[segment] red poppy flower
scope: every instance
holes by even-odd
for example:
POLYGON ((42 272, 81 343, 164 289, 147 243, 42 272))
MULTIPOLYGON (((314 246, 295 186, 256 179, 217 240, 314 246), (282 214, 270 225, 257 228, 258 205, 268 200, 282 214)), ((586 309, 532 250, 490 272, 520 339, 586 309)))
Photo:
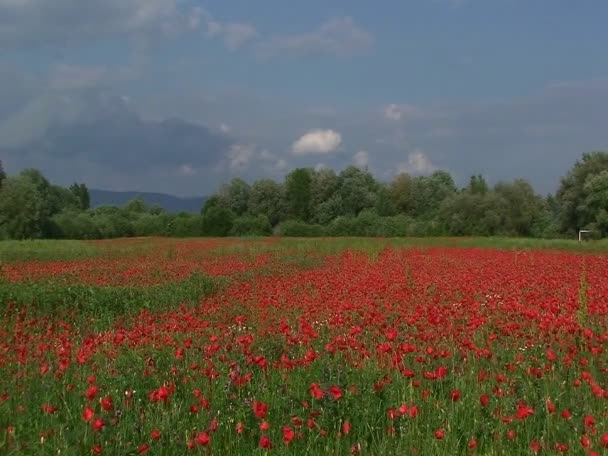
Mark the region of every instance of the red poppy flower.
POLYGON ((210 437, 208 433, 206 432, 200 432, 196 437, 196 443, 201 446, 206 446, 208 445, 210 441, 210 437))
POLYGON ((269 438, 270 437, 265 436, 261 436, 259 442, 259 447, 265 449, 270 449, 272 448, 272 444, 269 438))
POLYGON ((93 418, 95 414, 94 410, 93 409, 89 407, 85 407, 85 408, 83 412, 83 420, 87 422, 91 421, 93 418))
POLYGON ((266 403, 262 402, 254 401, 252 405, 252 407, 254 414, 256 418, 263 419, 266 415, 268 411, 268 406, 266 403))
POLYGON ((283 440, 286 445, 289 445, 294 438, 295 437, 295 433, 293 429, 292 428, 288 426, 284 426, 282 429, 283 436, 283 440))

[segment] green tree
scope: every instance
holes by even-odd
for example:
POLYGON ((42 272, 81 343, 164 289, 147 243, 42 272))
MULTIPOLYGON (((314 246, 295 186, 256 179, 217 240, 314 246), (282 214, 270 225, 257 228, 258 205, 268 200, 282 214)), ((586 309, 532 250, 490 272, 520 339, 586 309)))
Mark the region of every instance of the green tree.
POLYGON ((469 184, 466 190, 473 194, 479 194, 484 195, 489 191, 489 187, 484 177, 480 174, 476 175, 472 175, 470 179, 469 184))
POLYGON ((595 229, 599 231, 602 236, 608 234, 608 169, 597 174, 591 175, 587 178, 584 188, 585 198, 585 206, 587 210, 594 218, 592 223, 595 225, 595 229))
POLYGON ((87 187, 83 182, 82 184, 74 183, 69 188, 73 195, 77 198, 79 205, 80 210, 88 210, 90 207, 90 197, 89 192, 87 187))
POLYGON ((286 198, 289 216, 293 218, 306 222, 310 220, 311 204, 312 173, 310 169, 302 168, 298 168, 287 175, 285 184, 286 188, 286 198))
POLYGON ((270 179, 263 179, 257 181, 252 185, 248 205, 250 214, 255 216, 262 215, 266 216, 272 226, 276 226, 281 221, 285 218, 287 212, 284 186, 270 179))
POLYGON ((207 208, 204 213, 202 219, 202 234, 209 236, 227 236, 230 232, 233 226, 235 217, 234 213, 227 207, 220 205, 214 205, 207 208))
POLYGON ((318 170, 312 171, 311 196, 311 212, 314 214, 320 205, 328 201, 333 197, 339 186, 339 180, 334 170, 326 168, 323 168, 318 170))
POLYGON ((47 236, 50 230, 50 224, 51 210, 48 195, 44 193, 34 180, 26 173, 16 177, 7 178, 0 193, 0 231, 4 237, 15 239, 26 239, 41 238, 47 236))
POLYGON ((534 225, 540 216, 543 209, 542 199, 536 194, 530 184, 526 181, 522 179, 517 179, 510 183, 499 183, 495 186, 494 190, 498 196, 502 198, 506 204, 504 206, 504 230, 509 234, 513 234, 523 236, 528 236, 532 235, 534 225))
POLYGON ((450 174, 444 171, 436 171, 429 176, 419 176, 414 179, 414 215, 427 220, 435 219, 443 202, 448 198, 456 193, 456 186, 450 174))
POLYGON ((389 186, 389 191, 392 202, 399 212, 405 214, 410 214, 414 212, 415 206, 415 195, 414 180, 408 173, 401 173, 394 177, 389 186))
POLYGON ((585 188, 589 178, 608 170, 608 153, 597 151, 583 154, 582 159, 577 161, 565 177, 562 178, 560 187, 556 195, 556 198, 559 204, 559 219, 561 231, 565 233, 574 234, 580 229, 596 221, 596 215, 591 208, 587 207, 587 194, 585 188))
POLYGON ((6 173, 3 167, 2 161, 0 159, 0 190, 2 187, 3 182, 7 177, 6 173))
POLYGON ((145 202, 142 197, 138 197, 131 200, 124 206, 124 210, 128 213, 135 214, 143 214, 148 212, 148 208, 145 202))
POLYGON ((247 212, 251 189, 248 183, 239 178, 234 178, 229 184, 222 186, 219 193, 220 197, 226 201, 229 208, 236 216, 241 216, 247 212))
POLYGON ((339 174, 339 187, 336 193, 341 199, 342 203, 342 215, 357 216, 363 209, 374 208, 376 201, 376 193, 379 186, 369 171, 353 166, 349 166, 339 174))

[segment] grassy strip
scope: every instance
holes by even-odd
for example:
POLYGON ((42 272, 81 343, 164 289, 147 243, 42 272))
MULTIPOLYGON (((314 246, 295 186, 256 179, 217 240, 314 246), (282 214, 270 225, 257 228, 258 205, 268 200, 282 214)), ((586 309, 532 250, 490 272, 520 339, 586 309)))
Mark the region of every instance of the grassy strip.
POLYGON ((199 274, 194 274, 185 280, 179 282, 143 287, 134 286, 120 287, 104 287, 81 284, 73 284, 56 280, 16 283, 0 281, 0 302, 5 304, 12 303, 21 306, 27 306, 29 314, 44 316, 52 315, 59 316, 73 315, 77 322, 95 326, 87 329, 97 330, 110 324, 116 318, 138 313, 146 309, 162 312, 183 304, 190 305, 199 302, 201 297, 213 294, 224 284, 225 279, 212 278, 199 274))

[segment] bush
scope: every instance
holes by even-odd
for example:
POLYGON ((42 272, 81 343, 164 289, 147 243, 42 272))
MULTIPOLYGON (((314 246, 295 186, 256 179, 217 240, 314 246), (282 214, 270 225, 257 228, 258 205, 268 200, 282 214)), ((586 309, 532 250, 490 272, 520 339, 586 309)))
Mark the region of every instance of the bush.
POLYGON ((277 231, 279 235, 287 237, 321 237, 325 235, 325 231, 323 226, 314 224, 310 224, 297 220, 288 220, 280 224, 277 231))
POLYGON ((229 234, 233 236, 266 236, 272 234, 272 228, 268 218, 266 215, 259 215, 255 216, 245 216, 236 218, 229 234))

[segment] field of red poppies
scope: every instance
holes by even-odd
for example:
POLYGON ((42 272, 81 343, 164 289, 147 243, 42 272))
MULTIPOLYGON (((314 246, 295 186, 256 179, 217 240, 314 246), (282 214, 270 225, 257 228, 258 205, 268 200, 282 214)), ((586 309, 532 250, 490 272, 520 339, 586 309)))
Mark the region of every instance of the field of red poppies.
POLYGON ((168 455, 197 454, 300 454, 423 455, 608 454, 608 255, 540 250, 505 250, 457 246, 419 246, 383 240, 190 240, 138 239, 57 245, 55 254, 15 256, 0 263, 0 454, 135 454, 168 455))

